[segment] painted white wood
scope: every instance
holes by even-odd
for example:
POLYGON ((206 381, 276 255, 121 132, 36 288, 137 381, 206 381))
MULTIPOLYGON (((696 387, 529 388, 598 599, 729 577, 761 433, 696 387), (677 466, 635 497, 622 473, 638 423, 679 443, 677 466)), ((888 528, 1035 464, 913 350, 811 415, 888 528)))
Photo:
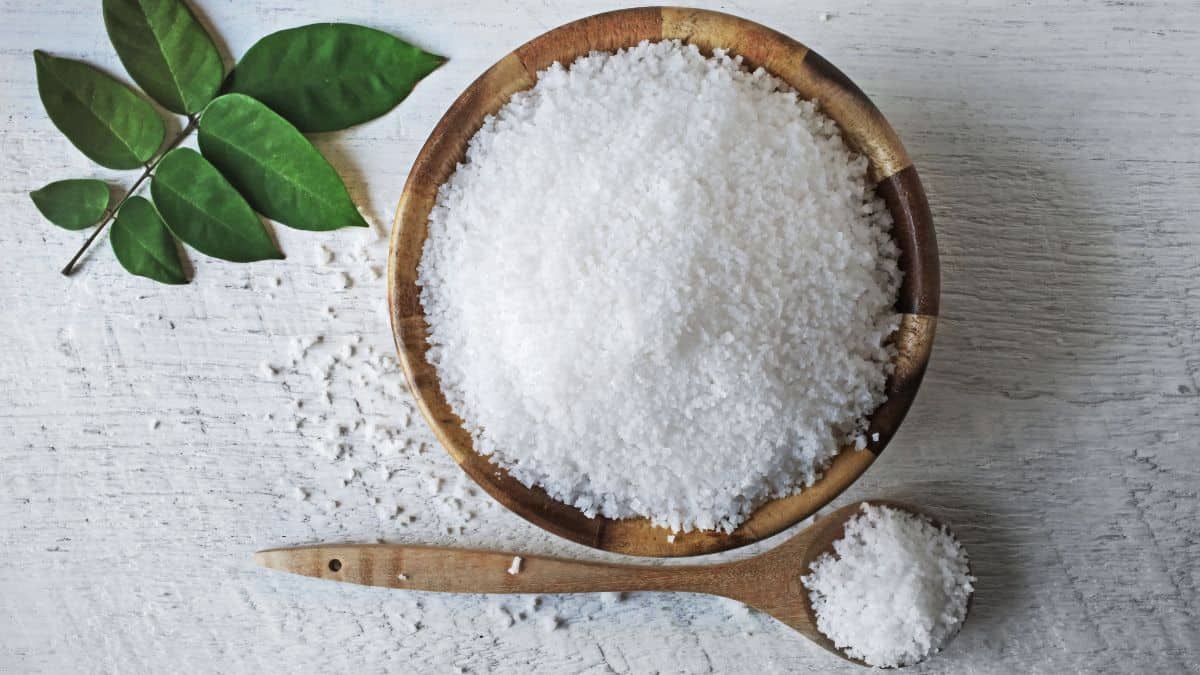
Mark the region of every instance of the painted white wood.
MULTIPOLYGON (((383 263, 383 247, 364 232, 317 234, 278 230, 288 261, 241 266, 193 257, 197 276, 188 288, 167 288, 124 274, 101 245, 70 280, 57 274, 83 237, 42 223, 25 192, 55 179, 95 175, 134 178, 96 170, 56 132, 38 105, 30 53, 35 46, 120 69, 104 35, 97 2, 34 3, 0 0, 0 206, 5 267, 0 274, 0 551, 0 672, 619 672, 778 672, 851 670, 762 615, 716 599, 664 595, 496 599, 408 594, 324 583, 260 571, 248 559, 255 548, 319 541, 376 539, 499 547, 599 558, 599 554, 542 533, 474 492, 414 418, 395 375, 361 385, 334 366, 329 404, 309 370, 326 362, 314 354, 291 366, 292 340, 323 334, 330 354, 356 334, 380 353, 390 350, 382 281, 369 268, 383 263), (354 430, 341 459, 327 459, 329 426, 340 420, 395 425, 397 441, 368 443, 354 430), (319 265, 318 242, 336 250, 331 265, 319 265), (262 362, 284 369, 265 378, 262 362)), ((889 116, 918 164, 934 209, 943 263, 943 314, 930 375, 909 419, 879 463, 842 500, 901 495, 939 509, 968 543, 980 581, 969 623, 947 652, 916 671, 961 673, 1196 672, 1200 667, 1200 468, 1200 6, 1193 2, 938 3, 747 1, 702 4, 754 18, 807 42, 853 77, 889 116)), ((382 120, 318 139, 370 216, 386 230, 409 164, 438 117, 466 84, 502 54, 543 30, 612 5, 584 0, 556 3, 353 0, 335 3, 198 2, 231 55, 272 30, 325 19, 358 22, 393 31, 452 59, 382 120)))

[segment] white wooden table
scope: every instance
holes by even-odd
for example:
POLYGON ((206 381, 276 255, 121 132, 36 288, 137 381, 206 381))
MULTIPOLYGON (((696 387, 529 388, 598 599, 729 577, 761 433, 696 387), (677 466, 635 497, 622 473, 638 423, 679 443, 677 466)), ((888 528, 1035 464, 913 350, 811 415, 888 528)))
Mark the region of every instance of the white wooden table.
MULTIPOLYGON (((278 230, 288 261, 241 266, 193 257, 197 275, 189 287, 169 288, 126 275, 102 245, 69 280, 57 273, 82 238, 42 222, 25 193, 53 179, 102 175, 57 133, 39 106, 30 51, 36 47, 120 69, 103 31, 98 2, 35 3, 0 0, 0 209, 3 213, 0 334, 0 671, 5 672, 697 672, 853 671, 766 617, 716 599, 676 596, 489 598, 404 594, 267 573, 249 563, 255 548, 320 541, 377 539, 512 548, 590 558, 602 555, 548 536, 472 491, 418 419, 402 428, 410 409, 394 372, 365 384, 335 365, 329 392, 307 372, 325 355, 290 361, 295 342, 321 334, 328 354, 360 334, 359 355, 390 352, 382 281, 373 274, 407 168, 437 118, 466 84, 501 55, 547 28, 613 6, 585 1, 554 3, 352 0, 342 4, 202 1, 198 8, 234 56, 272 30, 323 20, 353 21, 392 31, 452 59, 395 112, 368 125, 317 140, 379 228, 374 232, 304 233, 278 230), (385 445, 350 437, 340 459, 329 458, 329 426, 340 421, 396 425, 398 439, 385 445), (332 264, 319 264, 318 242, 336 251, 332 264)), ((943 311, 933 363, 912 414, 882 459, 842 499, 900 495, 937 509, 967 541, 979 581, 972 615, 961 637, 918 672, 1196 672, 1200 667, 1200 52, 1200 6, 1193 2, 1017 3, 745 1, 701 4, 756 19, 804 41, 841 67, 871 95, 899 131, 923 176, 935 215, 943 264, 943 311)))

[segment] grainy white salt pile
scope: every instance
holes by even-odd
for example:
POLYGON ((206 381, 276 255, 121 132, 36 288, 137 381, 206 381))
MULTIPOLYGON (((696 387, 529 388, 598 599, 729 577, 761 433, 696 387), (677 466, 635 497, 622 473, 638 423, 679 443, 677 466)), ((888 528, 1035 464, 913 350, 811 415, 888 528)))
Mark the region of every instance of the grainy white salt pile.
POLYGON ((518 94, 472 138, 465 161, 439 191, 420 268, 421 297, 430 325, 431 358, 448 400, 475 436, 477 449, 527 483, 589 513, 615 517, 642 515, 673 529, 733 529, 758 503, 812 484, 843 440, 864 444, 862 419, 880 403, 892 351, 882 345, 899 320, 892 309, 899 278, 889 216, 866 182, 867 160, 848 151, 833 122, 762 70, 750 73, 721 51, 707 59, 694 47, 661 41, 613 54, 597 53, 542 72, 534 89, 518 94))
POLYGON ((937 528, 926 519, 898 509, 863 504, 863 513, 846 522, 845 537, 833 543, 836 557, 825 553, 812 565, 812 573, 801 580, 809 590, 819 630, 847 654, 878 667, 893 667, 914 664, 940 649, 957 630, 964 619, 975 579, 969 574, 967 552, 947 530, 937 528))

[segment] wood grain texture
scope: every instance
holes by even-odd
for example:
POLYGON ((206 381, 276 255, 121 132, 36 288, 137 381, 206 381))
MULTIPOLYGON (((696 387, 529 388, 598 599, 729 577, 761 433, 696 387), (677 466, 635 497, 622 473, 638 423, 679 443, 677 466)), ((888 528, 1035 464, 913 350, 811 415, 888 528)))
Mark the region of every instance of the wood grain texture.
MULTIPOLYGON (((320 412, 320 389, 308 376, 263 378, 258 364, 287 358, 292 340, 322 333, 336 345, 356 334, 382 354, 393 349, 382 300, 385 283, 349 257, 369 232, 304 233, 276 227, 287 261, 240 266, 195 256, 196 282, 170 289, 128 276, 102 245, 69 281, 57 274, 80 240, 43 222, 25 193, 53 180, 94 175, 129 184, 135 176, 95 171, 40 112, 29 52, 38 47, 121 71, 93 2, 32 3, 0 0, 0 205, 4 207, 0 380, 0 666, 4 673, 447 673, 859 673, 761 613, 708 596, 655 594, 502 597, 413 593, 322 582, 260 570, 249 557, 261 548, 333 541, 408 543, 516 550, 575 559, 632 562, 567 542, 524 521, 475 488, 417 417, 403 432, 413 450, 385 459, 389 480, 368 469, 341 487, 358 454, 333 461, 314 450, 329 424, 290 426, 293 398, 320 412), (415 520, 403 525, 378 513, 394 502, 415 520), (336 250, 333 264, 318 264, 317 241, 336 250), (350 289, 334 282, 343 270, 356 277, 350 289), (439 494, 430 494, 429 475, 443 479, 439 494), (464 523, 452 501, 477 515, 464 523)), ((945 519, 968 546, 979 582, 969 622, 947 651, 912 672, 959 675, 1200 672, 1200 464, 1200 223, 1200 8, 1189 2, 1007 2, 742 0, 694 3, 748 17, 809 44, 855 80, 900 132, 927 190, 941 254, 942 282, 936 344, 916 406, 872 468, 832 504, 887 495, 919 504, 945 519)), ((392 114, 347 132, 314 137, 369 215, 387 223, 413 160, 443 113, 469 84, 516 45, 571 20, 615 7, 593 0, 527 4, 457 0, 220 3, 194 2, 228 60, 271 31, 319 21, 349 21, 386 30, 451 59, 392 114)), ((393 421, 398 415, 346 385, 334 401, 393 421)), ((788 537, 784 534, 698 562, 734 561, 788 537)))
POLYGON ((888 443, 916 396, 931 349, 938 303, 939 273, 936 241, 925 193, 900 141, 882 115, 859 88, 831 64, 800 43, 763 25, 724 13, 693 9, 649 7, 598 14, 569 23, 536 37, 499 61, 463 92, 437 126, 416 159, 401 197, 394 224, 389 272, 389 302, 400 361, 419 408, 450 455, 489 494, 527 520, 572 541, 616 553, 657 556, 684 556, 710 553, 743 546, 779 532, 811 516, 856 480, 888 443), (587 518, 579 509, 551 498, 542 488, 521 483, 473 449, 472 438, 445 399, 435 369, 427 362, 427 327, 419 300, 418 267, 427 234, 427 221, 440 186, 465 159, 468 141, 514 92, 533 86, 537 72, 556 62, 567 64, 592 51, 613 51, 657 39, 679 39, 696 45, 706 52, 722 48, 743 57, 751 67, 765 67, 808 98, 815 99, 838 124, 850 146, 868 157, 894 221, 905 279, 896 306, 907 315, 891 342, 897 347, 896 367, 886 386, 888 401, 870 420, 870 432, 879 434, 863 451, 846 446, 817 483, 795 495, 765 503, 732 533, 694 531, 674 535, 644 519, 587 518))

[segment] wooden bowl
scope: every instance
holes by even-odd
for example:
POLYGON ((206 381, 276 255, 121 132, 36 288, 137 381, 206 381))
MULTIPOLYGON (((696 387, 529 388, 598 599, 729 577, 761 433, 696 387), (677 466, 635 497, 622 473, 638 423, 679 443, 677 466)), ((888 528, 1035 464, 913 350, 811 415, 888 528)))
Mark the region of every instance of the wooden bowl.
POLYGON ((808 517, 843 491, 874 461, 896 431, 915 396, 929 357, 938 313, 939 271, 936 244, 929 208, 918 175, 892 128, 860 89, 829 62, 795 40, 756 23, 717 12, 671 7, 647 7, 609 12, 572 22, 543 34, 504 57, 467 88, 440 120, 414 162, 399 204, 390 244, 389 308, 400 361, 417 404, 441 443, 468 475, 497 500, 534 524, 575 542, 612 552, 656 556, 686 556, 728 550, 770 536, 808 517), (899 247, 904 279, 896 306, 904 317, 893 339, 898 351, 894 372, 887 385, 887 401, 871 415, 869 433, 879 435, 865 450, 842 449, 817 483, 796 495, 767 502, 733 533, 703 532, 680 533, 668 544, 666 529, 653 527, 646 519, 587 518, 580 510, 549 497, 540 487, 526 487, 473 449, 472 438, 443 396, 436 371, 427 359, 427 326, 417 284, 417 269, 427 234, 427 220, 440 185, 451 176, 485 117, 497 111, 514 93, 534 86, 537 72, 557 61, 566 64, 591 51, 612 51, 641 42, 675 38, 696 45, 706 52, 719 47, 742 56, 749 67, 762 66, 794 87, 804 98, 818 100, 821 110, 837 122, 848 145, 869 158, 871 175, 895 220, 893 235, 899 247))

